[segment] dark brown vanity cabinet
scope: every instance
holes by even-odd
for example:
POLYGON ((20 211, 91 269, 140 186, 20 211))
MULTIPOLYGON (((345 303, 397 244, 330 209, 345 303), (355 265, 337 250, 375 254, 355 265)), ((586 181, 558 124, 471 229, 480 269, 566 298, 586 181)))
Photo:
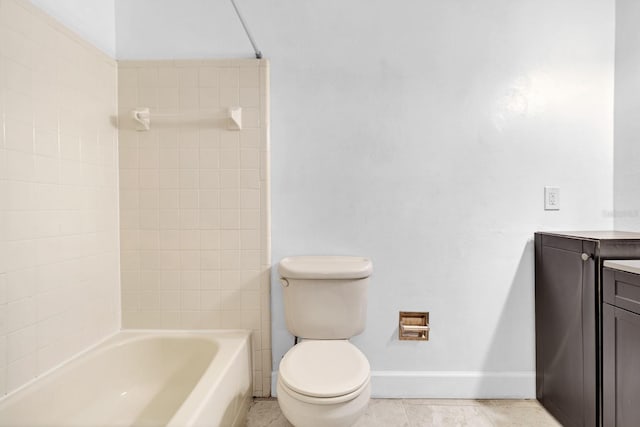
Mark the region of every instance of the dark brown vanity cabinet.
MULTIPOLYGON (((621 232, 564 232, 544 233, 535 233, 536 396, 543 406, 565 427, 599 427, 602 422, 602 346, 601 342, 602 314, 602 262, 606 259, 629 259, 640 258, 640 234, 621 232)), ((635 425, 640 425, 640 419, 635 425)))
POLYGON ((603 272, 603 388, 603 427, 637 427, 640 423, 640 275, 615 269, 605 268, 603 272))

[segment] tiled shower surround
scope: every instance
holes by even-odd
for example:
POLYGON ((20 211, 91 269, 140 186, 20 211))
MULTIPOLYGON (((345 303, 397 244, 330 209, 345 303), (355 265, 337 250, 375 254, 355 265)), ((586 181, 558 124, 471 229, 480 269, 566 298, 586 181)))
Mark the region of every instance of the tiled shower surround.
POLYGON ((119 117, 121 266, 123 328, 240 328, 253 330, 254 368, 254 395, 269 396, 271 363, 269 283, 268 130, 268 63, 263 60, 205 60, 201 61, 141 61, 119 63, 119 117), (137 108, 150 108, 151 122, 150 131, 136 131, 131 111, 137 108), (242 107, 242 130, 229 129, 228 107, 242 107))
POLYGON ((117 116, 117 63, 66 29, 25 1, 0 0, 0 396, 12 391, 120 328, 120 296, 118 259, 117 116))

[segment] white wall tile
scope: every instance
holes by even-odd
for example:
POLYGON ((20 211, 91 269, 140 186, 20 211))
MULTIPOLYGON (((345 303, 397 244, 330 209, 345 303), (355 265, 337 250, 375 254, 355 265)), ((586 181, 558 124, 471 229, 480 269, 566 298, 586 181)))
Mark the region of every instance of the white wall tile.
POLYGON ((34 353, 36 350, 36 327, 33 325, 14 332, 7 335, 7 360, 9 364, 19 359, 34 353))
POLYGON ((7 392, 14 390, 34 378, 37 373, 36 366, 37 368, 36 353, 31 353, 26 356, 11 363, 7 363, 7 382, 6 386, 7 392))
MULTIPOLYGON (((269 214, 260 203, 266 195, 267 183, 261 183, 259 151, 268 148, 261 144, 266 127, 229 132, 223 122, 176 120, 169 126, 152 126, 150 131, 133 135, 126 129, 121 129, 121 145, 127 139, 126 152, 122 152, 120 163, 123 319, 124 327, 183 328, 250 328, 260 335, 270 329, 260 324, 270 306, 268 299, 260 299, 259 281, 261 233, 268 232, 260 218, 269 214), (146 215, 133 215, 143 209, 146 215), (155 211, 157 220, 148 218, 155 211)), ((244 71, 224 61, 182 62, 119 64, 124 76, 119 93, 132 92, 137 100, 144 100, 156 106, 188 115, 199 109, 212 112, 233 105, 251 108, 257 106, 265 89, 258 78, 265 69, 257 67, 244 71)), ((134 96, 129 94, 120 105, 121 114, 128 114, 127 104, 134 96)), ((263 381, 261 355, 257 361, 259 381, 263 381)))
POLYGON ((178 74, 176 69, 171 67, 159 67, 158 70, 158 87, 163 88, 167 87, 170 88, 174 88, 178 86, 178 74))
POLYGON ((218 82, 219 74, 219 68, 212 66, 206 67, 199 67, 199 84, 202 89, 207 88, 217 88, 219 84, 218 82))
MULTIPOLYGON (((14 390, 43 371, 71 357, 84 347, 96 342, 119 327, 119 301, 102 296, 113 295, 119 287, 116 258, 118 249, 117 208, 117 167, 115 163, 117 132, 109 121, 116 113, 116 64, 99 51, 76 37, 26 2, 3 0, 0 27, 0 103, 6 107, 8 114, 0 114, 0 129, 5 129, 0 146, 1 231, 0 236, 0 343, 0 395, 14 390), (74 337, 61 341, 71 330, 74 337)), ((124 184, 137 189, 138 179, 124 184)), ((137 169, 137 161, 123 162, 137 169)))

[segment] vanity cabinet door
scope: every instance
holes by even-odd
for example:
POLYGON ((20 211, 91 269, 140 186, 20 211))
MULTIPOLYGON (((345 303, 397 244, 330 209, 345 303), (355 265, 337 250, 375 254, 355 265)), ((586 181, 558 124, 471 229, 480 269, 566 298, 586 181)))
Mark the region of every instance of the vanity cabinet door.
POLYGON ((603 427, 637 427, 640 423, 640 315, 605 303, 603 307, 603 427))
POLYGON ((595 249, 593 243, 572 239, 562 239, 545 236, 537 241, 536 268, 536 330, 537 398, 550 413, 566 427, 597 427, 596 348, 596 268, 593 256, 595 249))

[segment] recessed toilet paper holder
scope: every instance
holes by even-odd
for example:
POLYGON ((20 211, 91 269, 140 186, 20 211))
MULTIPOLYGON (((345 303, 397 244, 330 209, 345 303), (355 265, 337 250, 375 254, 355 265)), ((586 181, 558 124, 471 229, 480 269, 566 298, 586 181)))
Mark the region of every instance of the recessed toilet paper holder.
POLYGON ((429 327, 429 312, 400 312, 399 317, 399 324, 398 328, 399 334, 399 340, 410 340, 427 341, 429 338, 430 325, 429 327))

